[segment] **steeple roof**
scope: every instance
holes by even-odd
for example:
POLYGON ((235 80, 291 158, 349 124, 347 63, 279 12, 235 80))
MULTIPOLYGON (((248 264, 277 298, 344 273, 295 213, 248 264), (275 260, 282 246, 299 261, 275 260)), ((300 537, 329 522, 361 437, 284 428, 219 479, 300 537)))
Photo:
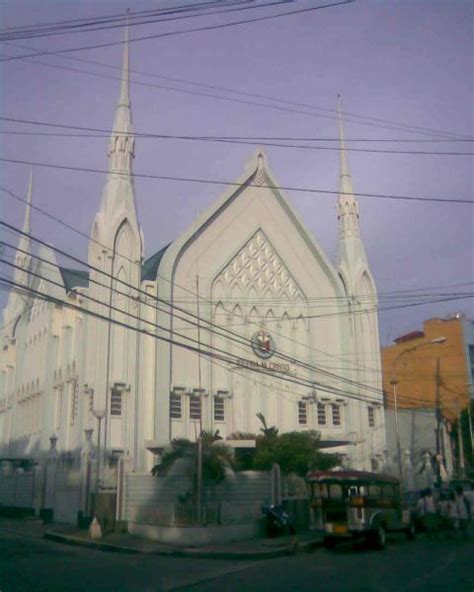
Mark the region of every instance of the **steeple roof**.
POLYGON ((28 285, 29 281, 28 273, 31 263, 31 241, 30 237, 31 229, 31 208, 33 188, 33 170, 31 170, 29 180, 27 194, 26 205, 22 230, 26 234, 21 234, 19 239, 17 251, 15 257, 15 263, 18 267, 15 269, 14 276, 14 281, 23 285, 28 285))
POLYGON ((340 143, 340 177, 339 181, 340 193, 337 206, 339 225, 339 254, 338 271, 343 280, 347 295, 353 295, 371 292, 375 295, 375 285, 370 270, 364 246, 361 238, 359 224, 359 207, 353 191, 352 179, 349 168, 346 150, 341 103, 340 97, 338 94, 337 109, 340 143))
POLYGON ((33 183, 33 169, 31 169, 30 174, 27 195, 27 206, 26 206, 24 222, 22 231, 30 235, 31 231, 31 205, 32 201, 33 183))
POLYGON ((129 43, 129 23, 125 29, 125 40, 123 52, 121 81, 120 96, 116 107, 113 128, 109 144, 109 168, 110 172, 128 175, 132 174, 132 163, 134 156, 134 144, 130 95, 130 87, 129 72, 130 66, 129 43))
POLYGON ((353 194, 352 178, 349 170, 345 142, 341 104, 341 98, 338 94, 337 107, 337 114, 339 131, 340 147, 340 181, 339 179, 340 195, 338 201, 338 217, 340 224, 340 230, 341 236, 359 236, 359 226, 358 221, 359 215, 358 204, 356 199, 353 194))

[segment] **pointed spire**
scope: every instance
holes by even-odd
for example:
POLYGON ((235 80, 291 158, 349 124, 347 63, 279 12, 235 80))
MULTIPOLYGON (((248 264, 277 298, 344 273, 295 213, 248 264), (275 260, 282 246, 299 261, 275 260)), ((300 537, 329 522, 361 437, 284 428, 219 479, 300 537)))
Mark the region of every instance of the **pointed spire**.
POLYGON ((26 234, 20 234, 17 250, 15 256, 15 265, 18 265, 14 272, 15 281, 23 285, 28 285, 29 281, 29 271, 31 264, 31 241, 30 237, 31 231, 31 209, 33 186, 33 168, 30 173, 27 195, 23 226, 21 231, 26 234))
MULTIPOLYGON (((127 18, 127 25, 125 28, 125 41, 124 45, 123 54, 121 84, 121 91, 118 106, 122 106, 130 108, 129 83, 129 67, 130 63, 129 50, 129 39, 130 17, 128 13, 127 18)), ((127 13, 129 12, 127 9, 127 13)))
POLYGON ((358 204, 353 194, 352 178, 350 174, 349 169, 346 150, 341 103, 341 98, 338 94, 337 101, 337 116, 339 129, 340 151, 340 194, 338 202, 338 218, 340 222, 340 228, 341 236, 359 235, 358 217, 359 218, 358 204))
POLYGON ((33 186, 33 167, 30 172, 29 184, 28 187, 25 214, 24 222, 22 230, 26 233, 31 234, 31 209, 33 186))
POLYGON ((125 31, 125 38, 123 54, 121 85, 119 100, 116 108, 113 129, 110 140, 108 153, 109 157, 109 169, 111 173, 116 173, 129 176, 132 172, 132 163, 134 156, 134 141, 132 127, 132 119, 130 95, 129 88, 130 84, 129 77, 130 64, 129 47, 129 35, 130 19, 128 15, 125 31))
POLYGON ((337 115, 339 131, 340 151, 340 171, 341 187, 341 191, 344 191, 345 187, 343 186, 348 186, 347 189, 352 192, 352 181, 348 166, 345 142, 345 138, 342 118, 341 99, 340 95, 338 93, 337 100, 337 115))

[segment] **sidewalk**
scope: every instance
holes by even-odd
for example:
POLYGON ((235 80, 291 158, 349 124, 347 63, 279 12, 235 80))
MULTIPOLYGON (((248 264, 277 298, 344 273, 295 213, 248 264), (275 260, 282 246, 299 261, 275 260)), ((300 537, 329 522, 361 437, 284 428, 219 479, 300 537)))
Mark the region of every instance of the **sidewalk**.
POLYGON ((56 527, 45 532, 44 537, 51 540, 63 543, 83 546, 108 551, 127 553, 140 553, 181 557, 228 559, 267 559, 295 553, 299 551, 307 551, 322 544, 322 534, 315 532, 307 532, 299 534, 294 537, 290 536, 271 538, 254 539, 219 545, 218 544, 198 547, 178 547, 153 541, 128 534, 114 533, 106 534, 100 539, 93 540, 88 537, 88 531, 65 527, 56 527))

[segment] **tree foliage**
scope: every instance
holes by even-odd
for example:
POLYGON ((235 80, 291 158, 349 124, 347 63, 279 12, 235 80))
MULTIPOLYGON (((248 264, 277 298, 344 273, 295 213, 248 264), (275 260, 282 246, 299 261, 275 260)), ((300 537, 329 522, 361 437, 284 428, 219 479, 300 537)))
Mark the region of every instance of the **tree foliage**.
POLYGON ((278 463, 283 474, 294 473, 302 477, 310 470, 329 470, 340 463, 340 455, 324 453, 320 449, 320 434, 316 431, 307 431, 303 432, 295 431, 279 434, 277 428, 268 428, 262 414, 258 414, 259 418, 264 426, 262 429, 263 435, 257 438, 257 446, 252 468, 259 470, 270 470, 273 464, 278 463))
MULTIPOLYGON (((225 469, 233 467, 233 457, 230 447, 223 443, 218 431, 214 432, 203 431, 200 436, 202 445, 202 475, 203 481, 218 483, 225 478, 225 469)), ((177 460, 183 458, 189 458, 191 462, 191 470, 194 482, 197 478, 199 447, 199 443, 183 438, 176 438, 171 441, 169 449, 165 449, 161 459, 161 462, 152 469, 152 475, 162 476, 166 475, 177 460)))

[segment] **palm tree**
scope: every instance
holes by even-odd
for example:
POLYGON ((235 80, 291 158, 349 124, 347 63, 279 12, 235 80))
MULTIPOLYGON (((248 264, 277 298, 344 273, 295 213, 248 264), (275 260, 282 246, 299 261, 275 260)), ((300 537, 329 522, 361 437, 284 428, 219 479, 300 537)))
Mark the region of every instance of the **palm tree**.
MULTIPOLYGON (((204 482, 212 482, 217 483, 222 481, 225 477, 226 468, 233 468, 233 458, 231 448, 223 443, 218 430, 214 433, 203 430, 200 435, 202 455, 202 477, 204 482)), ((160 463, 152 468, 152 474, 156 476, 165 476, 173 465, 178 459, 187 458, 191 460, 192 472, 194 487, 196 490, 197 482, 198 461, 199 447, 199 441, 193 442, 184 438, 176 438, 171 441, 170 448, 164 452, 160 463)))
POLYGON ((263 427, 259 430, 263 433, 263 437, 271 439, 276 437, 277 436, 279 431, 277 427, 275 426, 268 427, 267 424, 265 416, 260 412, 259 411, 256 415, 262 424, 263 427))

